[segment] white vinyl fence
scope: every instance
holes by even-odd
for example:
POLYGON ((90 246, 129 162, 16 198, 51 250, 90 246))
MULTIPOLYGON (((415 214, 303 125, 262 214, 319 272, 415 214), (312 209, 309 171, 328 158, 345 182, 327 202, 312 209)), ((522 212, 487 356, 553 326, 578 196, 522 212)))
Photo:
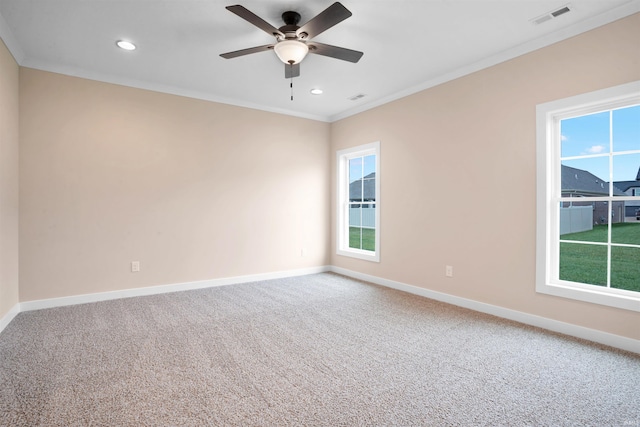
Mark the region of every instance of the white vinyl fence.
POLYGON ((365 208, 349 208, 349 224, 350 226, 370 228, 375 228, 375 215, 376 209, 372 207, 365 208))
POLYGON ((593 206, 572 206, 574 207, 562 208, 560 210, 560 235, 591 230, 593 229, 593 206))

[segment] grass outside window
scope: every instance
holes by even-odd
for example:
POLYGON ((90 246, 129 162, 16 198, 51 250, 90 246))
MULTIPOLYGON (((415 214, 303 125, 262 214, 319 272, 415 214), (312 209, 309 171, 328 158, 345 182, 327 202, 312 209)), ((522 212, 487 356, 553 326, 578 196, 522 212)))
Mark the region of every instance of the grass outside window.
MULTIPOLYGON (((575 282, 601 286, 607 286, 607 246, 587 244, 578 242, 608 242, 608 225, 597 225, 590 231, 568 234, 561 236, 562 240, 570 242, 560 242, 560 279, 575 282)), ((628 223, 621 223, 611 225, 612 246, 611 251, 611 288, 640 292, 640 248, 615 246, 616 243, 640 246, 640 224, 628 223)))
POLYGON ((375 240, 375 229, 371 228, 353 227, 349 227, 349 247, 352 248, 372 251, 376 251, 375 240))

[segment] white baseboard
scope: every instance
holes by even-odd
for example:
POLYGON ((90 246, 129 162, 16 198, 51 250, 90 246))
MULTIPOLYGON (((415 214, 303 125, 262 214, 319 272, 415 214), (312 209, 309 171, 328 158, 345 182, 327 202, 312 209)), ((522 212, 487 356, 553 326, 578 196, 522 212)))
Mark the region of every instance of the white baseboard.
POLYGON ((575 325, 494 305, 484 303, 407 284, 373 276, 338 267, 332 266, 330 271, 346 276, 417 295, 484 313, 571 336, 640 354, 640 341, 625 337, 575 325))
POLYGON ((10 323, 17 314, 23 311, 27 311, 131 297, 151 295, 243 283, 321 273, 328 271, 428 298, 458 306, 552 331, 584 339, 628 351, 640 354, 640 341, 547 318, 476 301, 366 274, 334 266, 322 266, 312 268, 224 278, 123 290, 40 300, 28 301, 17 304, 4 316, 0 320, 0 332, 10 323))
POLYGON ((322 266, 310 268, 241 276, 190 282, 166 285, 162 285, 105 292, 64 297, 29 301, 20 303, 20 311, 27 311, 103 301, 116 299, 183 291, 251 282, 291 277, 320 273, 330 271, 330 266, 322 266))
POLYGON ((0 319, 0 334, 8 324, 14 319, 16 315, 20 313, 21 309, 21 304, 17 303, 1 318, 0 319))

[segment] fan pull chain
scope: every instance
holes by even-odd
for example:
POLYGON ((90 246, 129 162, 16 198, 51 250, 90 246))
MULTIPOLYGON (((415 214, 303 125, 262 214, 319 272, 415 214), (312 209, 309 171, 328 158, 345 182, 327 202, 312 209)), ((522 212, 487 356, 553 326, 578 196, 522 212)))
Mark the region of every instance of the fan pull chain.
POLYGON ((295 100, 294 99, 293 94, 293 62, 290 62, 290 81, 291 97, 291 101, 295 100))

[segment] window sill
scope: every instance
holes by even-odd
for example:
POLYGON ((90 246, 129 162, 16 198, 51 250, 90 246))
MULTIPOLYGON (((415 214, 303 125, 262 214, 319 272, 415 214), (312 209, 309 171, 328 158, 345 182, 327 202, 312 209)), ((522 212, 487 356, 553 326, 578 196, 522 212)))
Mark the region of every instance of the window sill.
POLYGON ((600 290, 598 286, 583 285, 583 287, 569 285, 538 283, 536 287, 536 292, 566 298, 628 310, 633 311, 640 312, 640 297, 633 295, 626 295, 626 291, 619 291, 620 293, 609 292, 605 290, 600 290))
POLYGON ((355 258, 372 262, 380 262, 379 256, 378 252, 373 253, 369 251, 357 250, 358 249, 348 250, 338 249, 336 254, 343 256, 355 258))

